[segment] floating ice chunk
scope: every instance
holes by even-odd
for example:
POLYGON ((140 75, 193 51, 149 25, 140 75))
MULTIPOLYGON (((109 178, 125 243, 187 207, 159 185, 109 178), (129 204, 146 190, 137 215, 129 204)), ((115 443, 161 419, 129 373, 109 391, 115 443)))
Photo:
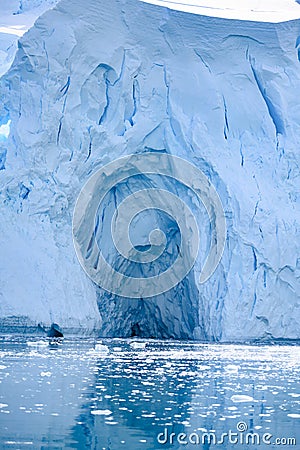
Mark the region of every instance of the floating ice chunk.
POLYGON ((239 371, 240 367, 241 366, 235 365, 228 365, 224 367, 225 371, 229 372, 236 373, 239 371))
POLYGON ((300 419, 300 414, 292 413, 288 414, 287 415, 287 416, 292 418, 299 419, 300 419))
POLYGON ((27 346, 32 347, 44 347, 48 346, 48 341, 40 340, 38 341, 29 341, 27 342, 27 346))
POLYGON ((49 377, 53 374, 49 371, 45 371, 47 372, 42 371, 40 374, 40 376, 45 377, 49 377))
POLYGON ((201 365, 197 366, 198 370, 201 371, 205 371, 210 369, 210 366, 206 365, 201 365))
POLYGON ((100 353, 105 353, 105 354, 109 353, 109 348, 107 346, 100 344, 96 344, 95 347, 95 351, 100 353))
POLYGON ((5 441, 5 444, 10 445, 24 445, 22 446, 29 445, 33 445, 33 442, 31 441, 5 441))
POLYGON ((254 400, 254 398, 250 396, 246 395, 233 395, 231 398, 232 401, 236 403, 240 403, 253 402, 254 400))
POLYGON ((156 384, 149 381, 141 381, 141 384, 145 386, 153 386, 156 384))
POLYGON ((172 351, 174 352, 170 353, 170 358, 174 359, 183 358, 181 357, 185 356, 185 351, 182 349, 181 349, 177 351, 172 351))
POLYGON ((147 418, 151 418, 156 416, 156 413, 154 412, 149 412, 151 413, 146 413, 141 415, 141 417, 147 418))
POLYGON ((183 371, 178 375, 181 377, 190 377, 195 376, 195 372, 189 371, 183 371))
POLYGON ((7 368, 8 367, 4 365, 0 365, 0 370, 3 370, 7 368))
POLYGON ((144 342, 131 342, 130 345, 133 349, 145 349, 146 345, 146 343, 144 342))
POLYGON ((91 413, 93 415, 99 415, 108 416, 112 414, 113 413, 109 410, 107 409, 105 410, 92 410, 91 413))
POLYGON ((190 426, 190 422, 187 420, 183 421, 180 423, 185 426, 190 426))
POLYGON ((2 403, 0 403, 0 408, 4 408, 8 407, 8 404, 2 403))

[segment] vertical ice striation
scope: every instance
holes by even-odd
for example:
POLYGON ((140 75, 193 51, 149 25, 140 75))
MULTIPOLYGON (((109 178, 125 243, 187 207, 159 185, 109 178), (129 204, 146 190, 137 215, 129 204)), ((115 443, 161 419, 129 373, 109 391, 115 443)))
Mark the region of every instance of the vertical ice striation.
MULTIPOLYGON (((53 9, 45 13, 19 41, 15 61, 0 82, 0 121, 9 113, 10 125, 5 164, 0 173, 2 218, 0 224, 1 248, 0 271, 1 275, 0 312, 3 324, 23 320, 29 324, 57 322, 62 327, 91 330, 97 328, 103 335, 191 338, 218 340, 242 340, 266 337, 295 339, 300 337, 299 238, 299 154, 300 112, 298 98, 300 84, 299 57, 299 20, 276 24, 214 18, 180 12, 133 0, 72 0, 63 0, 53 9), (185 158, 201 169, 215 186, 225 209, 228 231, 225 254, 214 275, 203 286, 198 283, 199 261, 184 281, 170 292, 149 300, 118 299, 95 287, 80 268, 73 249, 71 225, 73 208, 80 190, 90 175, 100 166, 126 154, 147 151, 165 152, 185 158)), ((109 230, 104 219, 98 238, 109 258, 118 264, 117 256, 107 242, 109 230)), ((149 227, 159 224, 167 231, 171 228, 166 218, 155 215, 150 220, 149 227)), ((137 245, 143 245, 143 225, 136 224, 137 245)), ((210 235, 209 223, 203 220, 202 236, 210 235)), ((176 246, 176 229, 169 237, 169 246, 176 246)), ((174 185, 176 193, 186 200, 189 195, 174 185)), ((107 209, 113 208, 115 199, 107 198, 107 209)), ((124 192, 131 193, 133 187, 128 183, 124 192)))

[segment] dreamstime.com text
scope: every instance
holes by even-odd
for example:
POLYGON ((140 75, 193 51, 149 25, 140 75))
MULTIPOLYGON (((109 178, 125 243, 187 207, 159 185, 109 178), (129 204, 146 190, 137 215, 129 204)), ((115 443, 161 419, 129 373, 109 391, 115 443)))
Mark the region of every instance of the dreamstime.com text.
POLYGON ((196 445, 202 445, 206 444, 213 445, 220 445, 229 443, 235 445, 269 445, 296 446, 296 438, 292 437, 276 437, 270 433, 264 433, 248 430, 248 425, 244 422, 238 422, 237 426, 235 431, 229 430, 218 435, 216 431, 182 433, 175 433, 166 428, 157 435, 157 440, 160 445, 173 444, 185 445, 189 444, 196 445))

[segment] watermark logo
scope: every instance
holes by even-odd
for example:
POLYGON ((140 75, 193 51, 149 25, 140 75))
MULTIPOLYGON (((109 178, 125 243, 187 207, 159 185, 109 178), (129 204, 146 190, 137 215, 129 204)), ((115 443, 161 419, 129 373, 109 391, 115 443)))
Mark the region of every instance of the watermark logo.
POLYGON ((253 430, 249 430, 246 422, 241 421, 237 423, 236 430, 229 430, 218 435, 215 431, 183 433, 183 432, 177 434, 171 431, 167 428, 162 432, 157 435, 157 441, 160 445, 171 444, 188 445, 186 444, 197 445, 207 445, 211 446, 227 444, 228 443, 234 445, 253 445, 257 446, 262 445, 267 445, 278 446, 283 445, 296 446, 296 438, 290 437, 275 437, 270 433, 264 433, 254 432, 253 430))
POLYGON ((180 231, 180 247, 176 258, 167 269, 154 276, 146 277, 128 276, 114 268, 104 257, 98 245, 95 231, 98 210, 106 195, 114 188, 132 177, 149 175, 169 177, 188 188, 204 205, 209 219, 211 232, 209 251, 200 274, 199 283, 205 283, 214 272, 220 261, 224 248, 226 236, 226 222, 222 205, 216 190, 204 173, 186 160, 168 154, 155 152, 130 155, 113 161, 100 169, 90 177, 79 194, 73 216, 73 241, 79 262, 92 281, 110 293, 129 298, 147 298, 166 292, 182 281, 194 266, 199 250, 199 228, 195 217, 190 207, 177 195, 164 188, 152 187, 145 187, 130 194, 117 206, 111 221, 111 234, 114 245, 118 253, 128 263, 155 263, 166 249, 167 235, 157 227, 149 235, 149 244, 146 251, 142 251, 132 244, 130 237, 130 226, 139 213, 155 210, 168 214, 176 223, 180 231))

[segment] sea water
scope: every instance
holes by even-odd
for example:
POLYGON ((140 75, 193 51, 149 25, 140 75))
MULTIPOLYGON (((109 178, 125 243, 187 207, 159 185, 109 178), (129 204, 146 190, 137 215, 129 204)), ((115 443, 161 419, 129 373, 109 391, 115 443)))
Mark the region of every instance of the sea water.
POLYGON ((190 449, 234 449, 238 450, 261 449, 300 448, 300 391, 299 382, 300 364, 299 345, 252 345, 210 344, 190 342, 144 340, 67 338, 57 342, 45 338, 1 336, 0 344, 0 449, 58 449, 129 450, 190 449))

